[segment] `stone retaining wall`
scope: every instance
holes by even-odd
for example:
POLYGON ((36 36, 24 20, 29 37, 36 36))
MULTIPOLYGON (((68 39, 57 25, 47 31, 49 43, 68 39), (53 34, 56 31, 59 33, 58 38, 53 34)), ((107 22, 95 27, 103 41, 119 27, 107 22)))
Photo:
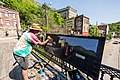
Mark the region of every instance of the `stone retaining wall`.
MULTIPOLYGON (((17 30, 16 29, 4 28, 0 28, 0 37, 13 36, 17 36, 17 30), (7 35, 6 36, 6 34, 7 34, 7 35)), ((21 32, 23 31, 20 30, 18 31, 21 36, 21 32)))

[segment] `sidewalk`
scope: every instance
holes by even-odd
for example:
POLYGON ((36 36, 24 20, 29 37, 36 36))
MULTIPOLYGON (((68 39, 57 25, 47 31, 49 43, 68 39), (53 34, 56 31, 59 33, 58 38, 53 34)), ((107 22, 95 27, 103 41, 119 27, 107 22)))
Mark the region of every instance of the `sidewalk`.
POLYGON ((10 38, 7 37, 5 38, 0 38, 0 80, 10 80, 9 75, 9 73, 13 67, 12 64, 14 63, 14 59, 12 55, 13 49, 13 48, 18 40, 12 37, 8 37, 10 38))
POLYGON ((9 36, 5 37, 7 36, 3 36, 1 37, 0 35, 0 40, 4 40, 11 39, 17 39, 19 37, 15 36, 9 36))
MULTIPOLYGON (((18 40, 17 41, 16 37, 6 37, 4 38, 0 38, 0 80, 23 80, 22 77, 21 72, 21 68, 17 65, 19 64, 17 64, 13 66, 13 65, 15 61, 13 55, 13 48, 16 44, 18 40)), ((39 74, 37 74, 37 76, 29 80, 38 80, 39 78, 39 74)), ((32 72, 36 70, 32 70, 35 68, 33 68, 29 70, 29 75, 33 74, 34 72, 32 72)), ((36 60, 36 58, 34 58, 31 54, 30 59, 32 59, 36 60)), ((34 64, 32 63, 29 64, 30 66, 34 64)), ((37 73, 37 71, 35 72, 36 73, 37 73)))

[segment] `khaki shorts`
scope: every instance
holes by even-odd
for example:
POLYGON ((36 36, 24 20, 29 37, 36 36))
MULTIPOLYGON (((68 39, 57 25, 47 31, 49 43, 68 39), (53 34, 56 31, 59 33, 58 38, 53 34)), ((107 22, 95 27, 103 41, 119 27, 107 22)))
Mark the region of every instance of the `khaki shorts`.
POLYGON ((13 54, 16 61, 21 67, 21 68, 25 70, 28 69, 29 64, 28 61, 28 56, 26 57, 16 56, 18 55, 13 54))

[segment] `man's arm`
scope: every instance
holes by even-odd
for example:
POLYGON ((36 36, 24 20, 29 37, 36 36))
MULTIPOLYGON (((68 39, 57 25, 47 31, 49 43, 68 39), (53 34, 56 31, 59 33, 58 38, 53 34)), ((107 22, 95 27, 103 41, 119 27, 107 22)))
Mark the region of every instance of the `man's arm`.
POLYGON ((32 39, 31 40, 34 44, 38 44, 42 46, 46 44, 50 39, 51 41, 51 37, 49 35, 46 40, 42 42, 37 38, 37 35, 36 37, 33 33, 31 36, 32 39))
POLYGON ((40 44, 41 46, 46 44, 50 39, 48 39, 42 42, 39 42, 39 46, 40 44))

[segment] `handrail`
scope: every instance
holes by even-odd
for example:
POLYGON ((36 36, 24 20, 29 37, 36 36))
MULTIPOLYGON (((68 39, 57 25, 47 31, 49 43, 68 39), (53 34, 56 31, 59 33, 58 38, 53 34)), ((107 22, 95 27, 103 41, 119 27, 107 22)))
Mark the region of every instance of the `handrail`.
MULTIPOLYGON (((74 68, 73 66, 56 57, 49 54, 45 54, 45 53, 41 51, 36 48, 34 48, 34 50, 42 55, 52 62, 53 62, 59 66, 63 69, 66 70, 74 68)), ((101 64, 100 68, 101 74, 100 80, 105 80, 103 79, 104 75, 104 74, 108 74, 110 76, 110 80, 113 80, 113 78, 117 78, 120 79, 120 70, 106 65, 102 64, 101 64)), ((88 80, 90 80, 89 77, 90 76, 87 76, 88 80)))
POLYGON ((113 80, 113 78, 117 78, 120 79, 120 70, 106 65, 102 64, 101 65, 100 69, 101 73, 101 78, 99 79, 103 80, 104 74, 107 74, 111 77, 110 80, 113 80))
POLYGON ((46 61, 36 54, 34 54, 36 53, 32 51, 31 54, 38 60, 42 60, 40 61, 47 64, 47 65, 46 67, 44 64, 44 67, 51 71, 54 75, 57 75, 59 74, 59 76, 62 80, 66 80, 66 76, 61 73, 61 72, 57 70, 52 66, 49 64, 46 63, 48 62, 46 61), (57 73, 58 74, 56 74, 56 73, 57 73))
MULTIPOLYGON (((64 61, 52 55, 48 55, 41 51, 36 48, 33 49, 45 57, 50 61, 53 62, 62 68, 62 69, 69 70, 71 66, 69 65, 68 67, 66 63, 65 65, 64 62, 64 61), (64 66, 62 65, 64 64, 64 66)), ((73 67, 72 66, 72 68, 73 68, 73 67)))

